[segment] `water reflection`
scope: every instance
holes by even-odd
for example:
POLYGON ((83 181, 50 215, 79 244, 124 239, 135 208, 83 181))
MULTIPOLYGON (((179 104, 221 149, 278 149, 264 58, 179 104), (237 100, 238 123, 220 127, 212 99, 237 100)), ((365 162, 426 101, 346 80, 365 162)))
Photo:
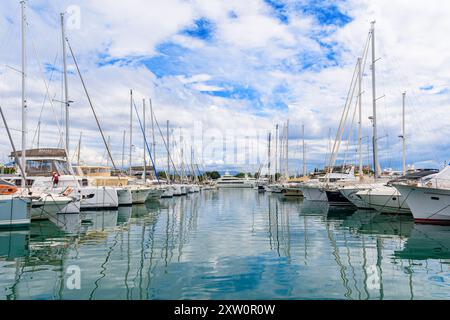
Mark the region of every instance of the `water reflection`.
POLYGON ((221 190, 150 202, 140 206, 122 207, 115 211, 84 212, 80 215, 60 215, 49 221, 34 222, 28 230, 0 231, 0 299, 280 299, 392 299, 449 298, 450 227, 415 224, 410 217, 379 214, 375 211, 330 208, 327 204, 296 199, 287 201, 283 198, 247 190, 221 190), (69 290, 66 286, 67 266, 78 266, 82 273, 80 290, 69 290))

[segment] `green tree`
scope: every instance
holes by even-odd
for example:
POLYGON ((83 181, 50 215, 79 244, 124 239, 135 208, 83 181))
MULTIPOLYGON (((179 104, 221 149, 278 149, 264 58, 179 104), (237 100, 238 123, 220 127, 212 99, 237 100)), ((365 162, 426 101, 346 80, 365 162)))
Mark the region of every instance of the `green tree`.
POLYGON ((205 172, 206 176, 211 179, 215 180, 220 178, 222 176, 218 173, 220 172, 214 171, 209 171, 205 172))
POLYGON ((166 173, 163 171, 161 171, 157 173, 159 178, 162 179, 166 179, 167 177, 166 173))

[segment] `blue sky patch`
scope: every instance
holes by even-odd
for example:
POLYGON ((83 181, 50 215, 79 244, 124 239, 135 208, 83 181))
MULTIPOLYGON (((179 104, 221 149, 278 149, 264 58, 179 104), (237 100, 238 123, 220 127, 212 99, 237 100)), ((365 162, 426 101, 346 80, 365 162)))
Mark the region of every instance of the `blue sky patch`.
POLYGON ((213 38, 214 32, 215 27, 213 22, 206 18, 201 18, 194 21, 194 25, 181 31, 181 34, 187 35, 192 37, 197 38, 204 40, 210 40, 213 38))
POLYGON ((340 27, 342 27, 349 23, 353 20, 351 17, 340 11, 339 7, 335 3, 331 3, 325 0, 318 0, 320 1, 313 0, 305 5, 303 3, 299 9, 304 13, 308 15, 314 16, 321 25, 334 25, 340 27))
POLYGON ((280 22, 288 24, 287 23, 289 22, 289 18, 287 14, 286 6, 282 1, 278 0, 264 0, 265 3, 270 6, 273 10, 273 14, 280 22))
POLYGON ((425 91, 429 91, 433 89, 434 87, 433 85, 430 85, 426 86, 420 87, 420 90, 425 91))

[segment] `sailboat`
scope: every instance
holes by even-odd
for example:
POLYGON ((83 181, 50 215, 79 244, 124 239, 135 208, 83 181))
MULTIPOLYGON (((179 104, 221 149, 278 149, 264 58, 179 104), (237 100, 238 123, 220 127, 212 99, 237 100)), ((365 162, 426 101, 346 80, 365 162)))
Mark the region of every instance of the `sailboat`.
POLYGON ((406 203, 410 209, 415 221, 425 223, 450 223, 450 166, 448 166, 437 174, 427 176, 415 183, 394 183, 393 185, 404 198, 406 203))
MULTIPOLYGON (((375 86, 375 58, 374 21, 371 27, 363 53, 362 58, 358 58, 358 60, 354 70, 352 79, 338 129, 327 169, 327 173, 323 176, 315 179, 312 179, 308 182, 301 185, 300 188, 306 200, 315 201, 327 201, 332 205, 355 206, 340 190, 343 186, 356 184, 357 180, 354 174, 354 167, 347 168, 343 165, 340 173, 333 172, 336 170, 335 164, 344 132, 347 119, 353 103, 354 94, 358 84, 358 94, 357 105, 355 105, 355 112, 357 106, 359 107, 360 123, 359 135, 360 153, 361 153, 361 85, 364 62, 368 54, 370 40, 372 40, 372 74, 374 114, 373 113, 374 141, 375 176, 379 177, 379 169, 377 153, 376 109, 375 86)), ((362 158, 360 154, 360 166, 359 171, 360 179, 362 176, 362 158)))
MULTIPOLYGON (((26 55, 26 4, 23 0, 21 3, 22 39, 22 71, 21 69, 22 78, 22 150, 20 154, 16 151, 3 110, 0 109, 1 116, 7 132, 13 152, 11 156, 15 158, 16 172, 21 172, 21 175, 10 176, 8 180, 15 182, 11 185, 23 187, 15 191, 13 197, 27 198, 30 207, 29 211, 31 219, 39 218, 43 218, 47 219, 49 215, 55 214, 65 208, 68 204, 72 204, 77 202, 75 198, 70 197, 66 194, 61 194, 55 191, 30 189, 29 184, 33 182, 33 178, 27 175, 27 169, 30 169, 30 161, 26 155, 30 156, 30 152, 26 153, 27 137, 27 94, 26 90, 27 86, 27 72, 26 68, 27 64, 26 55)), ((3 186, 7 182, 3 180, 3 186)))

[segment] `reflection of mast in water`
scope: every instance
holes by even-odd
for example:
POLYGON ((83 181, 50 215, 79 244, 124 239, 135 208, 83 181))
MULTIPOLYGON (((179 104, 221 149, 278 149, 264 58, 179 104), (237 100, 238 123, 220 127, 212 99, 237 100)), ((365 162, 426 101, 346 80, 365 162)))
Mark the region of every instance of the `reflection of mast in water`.
POLYGON ((270 249, 273 250, 272 241, 272 226, 271 215, 272 217, 271 210, 271 197, 268 197, 269 221, 269 237, 270 249))
POLYGON ((147 274, 148 282, 147 280, 146 295, 146 299, 149 300, 149 292, 151 284, 152 274, 157 265, 153 266, 153 260, 155 237, 155 233, 156 223, 155 221, 152 225, 151 232, 149 232, 149 237, 151 240, 150 253, 149 266, 147 274))
POLYGON ((6 300, 14 300, 18 298, 16 288, 20 282, 22 275, 24 274, 25 262, 29 254, 29 241, 30 239, 29 230, 16 230, 14 231, 5 231, 0 233, 0 256, 5 257, 7 261, 11 260, 15 260, 14 282, 10 289, 11 289, 11 293, 6 295, 6 300))
POLYGON ((339 250, 337 246, 332 232, 329 228, 330 224, 328 221, 325 223, 328 237, 333 248, 333 255, 337 264, 340 269, 340 273, 344 288, 346 289, 345 297, 350 298, 351 298, 352 291, 348 284, 348 280, 346 274, 346 268, 341 262, 339 254, 339 250))
POLYGON ((182 254, 183 242, 183 238, 184 216, 184 212, 183 208, 180 208, 179 219, 179 234, 178 253, 178 257, 177 261, 180 262, 182 254))
POLYGON ((347 233, 344 231, 343 233, 345 246, 347 250, 347 260, 352 272, 352 277, 356 291, 358 292, 358 299, 361 300, 362 294, 361 296, 361 292, 358 287, 358 282, 357 284, 355 269, 351 263, 350 250, 347 240, 347 233))
POLYGON ((376 243, 377 251, 377 267, 379 274, 379 282, 380 296, 380 300, 383 300, 384 296, 383 284, 382 269, 382 242, 380 237, 377 237, 376 243))
MULTIPOLYGON (((106 266, 109 261, 114 249, 119 242, 118 238, 120 233, 116 231, 113 244, 110 246, 104 262, 102 263, 100 267, 101 267, 100 276, 94 283, 95 286, 91 293, 89 297, 89 300, 93 300, 95 295, 95 293, 99 287, 100 280, 107 276, 106 275, 106 270, 107 270, 106 266)), ((104 227, 103 225, 102 228, 104 227)))
POLYGON ((363 234, 361 234, 361 238, 363 251, 363 266, 364 280, 363 282, 364 290, 367 296, 367 299, 370 299, 370 294, 367 285, 368 280, 367 267, 367 258, 365 242, 364 237, 366 236, 363 234))
POLYGON ((269 237, 270 249, 273 250, 275 246, 278 256, 280 257, 283 255, 289 258, 291 257, 290 250, 290 241, 291 243, 290 230, 289 213, 287 209, 286 211, 285 203, 279 203, 279 199, 275 199, 275 207, 272 211, 272 197, 268 197, 269 219, 269 237))

